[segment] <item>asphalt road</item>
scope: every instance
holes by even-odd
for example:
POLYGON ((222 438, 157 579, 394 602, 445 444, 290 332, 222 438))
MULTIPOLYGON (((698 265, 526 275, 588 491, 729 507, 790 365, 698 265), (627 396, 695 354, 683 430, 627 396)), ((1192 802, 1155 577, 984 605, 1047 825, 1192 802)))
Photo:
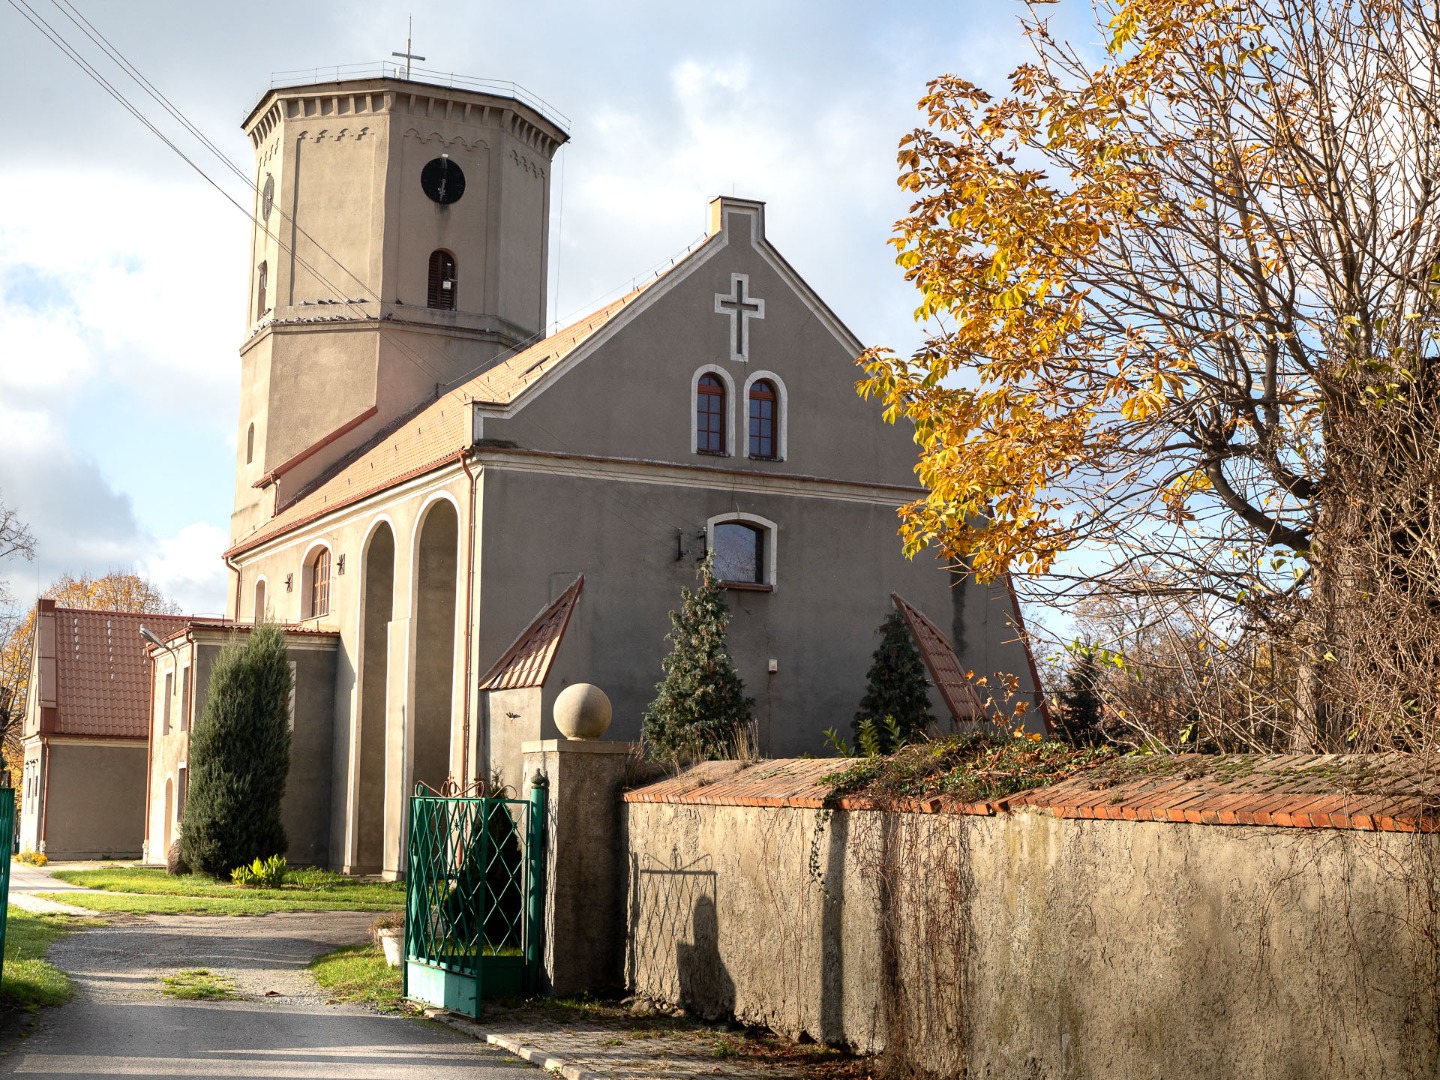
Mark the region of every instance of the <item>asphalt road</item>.
POLYGON ((308 960, 341 945, 363 940, 371 915, 363 913, 292 913, 253 918, 153 916, 72 935, 53 946, 49 958, 75 978, 78 993, 69 1005, 45 1011, 33 1033, 17 1042, 0 1062, 0 1075, 37 1078, 146 1077, 155 1080, 214 1076, 238 1080, 537 1080, 538 1070, 437 1024, 378 1014, 357 1006, 330 1005, 305 971, 308 960), (223 1002, 178 1001, 159 995, 159 977, 194 967, 233 979, 242 998, 223 1002))

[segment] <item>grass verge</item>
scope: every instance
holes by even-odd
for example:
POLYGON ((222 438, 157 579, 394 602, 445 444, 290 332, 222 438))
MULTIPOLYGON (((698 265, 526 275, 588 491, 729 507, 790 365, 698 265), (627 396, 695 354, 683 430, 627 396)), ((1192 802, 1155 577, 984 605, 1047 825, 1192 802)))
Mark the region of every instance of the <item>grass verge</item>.
POLYGON ((72 916, 34 913, 12 906, 9 910, 5 942, 3 975, 0 979, 0 1007, 34 1009, 38 1007, 65 1004, 73 995, 73 987, 65 973, 44 959, 49 945, 77 928, 93 924, 72 916))
POLYGON ((401 971, 386 964, 381 947, 373 943, 343 947, 313 960, 309 966, 317 983, 339 1002, 365 1004, 387 1012, 412 1012, 418 1010, 403 998, 401 971))
POLYGON ((170 976, 161 977, 161 993, 165 996, 185 1000, 224 1000, 238 997, 233 982, 227 978, 213 974, 206 969, 187 969, 170 976))
POLYGON ((403 908, 404 885, 396 882, 361 882, 325 871, 294 871, 283 887, 270 889, 243 888, 199 875, 171 876, 161 869, 118 867, 93 870, 58 871, 52 875, 60 881, 102 892, 96 894, 42 892, 41 896, 97 911, 168 914, 261 915, 277 912, 350 910, 382 912, 403 908))

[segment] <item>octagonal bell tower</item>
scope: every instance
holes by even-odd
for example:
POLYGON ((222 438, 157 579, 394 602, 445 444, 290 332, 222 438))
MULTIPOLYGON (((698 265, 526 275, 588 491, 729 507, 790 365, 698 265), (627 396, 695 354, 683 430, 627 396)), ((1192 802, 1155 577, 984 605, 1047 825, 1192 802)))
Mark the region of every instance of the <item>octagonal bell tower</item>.
POLYGON ((236 493, 231 542, 242 540, 329 466, 399 417, 543 330, 545 323, 551 160, 568 136, 559 124, 516 94, 379 77, 283 87, 267 92, 242 124, 256 155, 254 221, 242 367, 236 493))

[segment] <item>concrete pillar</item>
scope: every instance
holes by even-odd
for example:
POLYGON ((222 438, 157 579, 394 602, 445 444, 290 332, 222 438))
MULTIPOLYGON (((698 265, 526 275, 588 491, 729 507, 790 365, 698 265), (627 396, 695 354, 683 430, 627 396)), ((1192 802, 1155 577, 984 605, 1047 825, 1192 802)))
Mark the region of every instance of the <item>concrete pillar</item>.
POLYGON ((404 874, 406 815, 413 780, 412 754, 414 749, 409 726, 412 713, 414 673, 410 658, 410 619, 394 619, 388 624, 390 667, 386 698, 384 825, 384 848, 383 875, 392 881, 404 874))
POLYGON ((621 788, 634 744, 620 741, 561 740, 530 741, 522 745, 526 785, 537 773, 547 781, 546 862, 544 937, 539 989, 555 997, 602 991, 621 985, 623 974, 626 863, 620 811, 621 788))

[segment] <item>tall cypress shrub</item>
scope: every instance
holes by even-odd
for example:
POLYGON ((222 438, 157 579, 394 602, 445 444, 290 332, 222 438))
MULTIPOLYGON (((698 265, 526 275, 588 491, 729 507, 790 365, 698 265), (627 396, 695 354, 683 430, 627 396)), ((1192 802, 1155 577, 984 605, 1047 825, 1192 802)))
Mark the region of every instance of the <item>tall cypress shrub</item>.
POLYGON ((893 609, 877 630, 882 640, 873 654, 866 691, 852 725, 859 742, 866 731, 876 740, 878 752, 889 753, 901 745, 920 739, 936 721, 930 712, 929 683, 922 658, 903 616, 893 609))
POLYGON ((279 814, 289 767, 290 745, 288 702, 292 681, 283 631, 273 623, 260 623, 243 641, 235 640, 225 645, 212 669, 205 708, 191 731, 188 754, 189 788, 181 825, 181 854, 190 867, 221 879, 237 866, 287 851, 287 837, 279 814))
POLYGON ((732 754, 745 727, 751 723, 754 700, 745 696, 744 685, 727 651, 726 630, 730 617, 723 588, 713 573, 713 555, 700 566, 696 590, 682 589, 680 610, 670 612, 672 652, 661 661, 665 678, 656 686, 657 696, 643 715, 643 737, 651 757, 674 762, 723 757, 732 754))
POLYGON ((1071 655, 1065 688, 1061 693, 1060 725, 1067 741, 1076 746, 1102 745, 1107 742, 1102 726, 1104 717, 1102 700, 1099 692, 1101 677, 1099 648, 1091 642, 1076 642, 1068 648, 1071 655))

